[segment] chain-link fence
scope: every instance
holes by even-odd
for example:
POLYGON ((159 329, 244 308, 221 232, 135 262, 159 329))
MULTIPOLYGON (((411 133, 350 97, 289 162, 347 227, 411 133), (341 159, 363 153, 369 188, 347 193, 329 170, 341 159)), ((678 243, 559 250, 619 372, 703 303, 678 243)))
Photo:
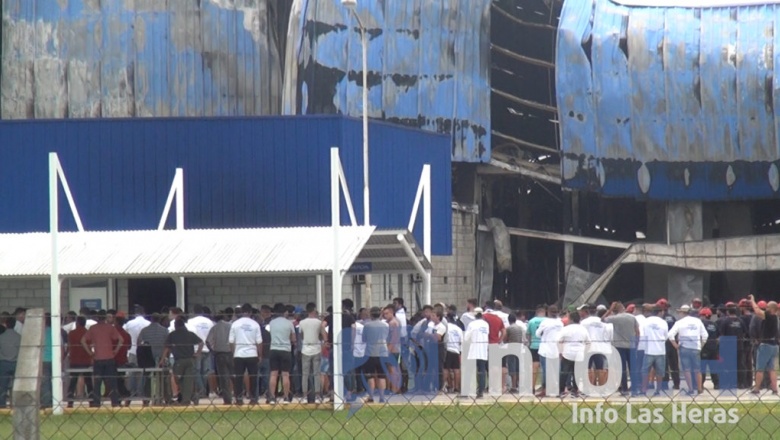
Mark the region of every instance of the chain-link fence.
POLYGON ((171 332, 157 316, 137 336, 136 351, 120 364, 124 342, 118 343, 104 315, 88 330, 81 319, 63 338, 62 390, 56 391, 57 378, 52 376, 50 339, 43 330, 40 345, 23 346, 30 338, 26 333, 14 371, 6 358, 12 334, 0 335, 0 408, 0 438, 82 439, 87 438, 145 439, 172 438, 573 438, 772 438, 780 426, 780 399, 777 395, 777 346, 768 325, 778 325, 770 312, 763 318, 755 344, 748 333, 732 335, 735 320, 727 313, 718 319, 690 315, 671 326, 654 310, 630 329, 638 334, 625 347, 617 334, 623 332, 620 312, 615 319, 591 319, 587 312, 527 321, 476 308, 463 319, 432 311, 403 329, 381 310, 368 310, 364 316, 342 317, 343 336, 329 343, 329 323, 312 313, 311 320, 254 319, 251 312, 211 323, 204 345, 197 328, 175 319, 171 332), (80 363, 78 345, 90 359, 91 366, 80 363), (25 352, 38 356, 36 365, 25 352))

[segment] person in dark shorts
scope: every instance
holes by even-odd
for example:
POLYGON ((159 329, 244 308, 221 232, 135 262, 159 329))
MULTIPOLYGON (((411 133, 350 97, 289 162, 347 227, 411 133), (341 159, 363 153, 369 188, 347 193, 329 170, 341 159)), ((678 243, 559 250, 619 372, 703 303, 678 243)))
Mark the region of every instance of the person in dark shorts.
POLYGON ((366 343, 366 352, 368 359, 361 369, 367 378, 368 392, 368 396, 365 403, 372 403, 375 388, 379 391, 379 396, 380 402, 384 402, 384 393, 386 386, 386 380, 385 367, 382 361, 389 356, 387 342, 390 332, 390 327, 385 321, 381 319, 381 309, 378 307, 372 307, 370 311, 371 321, 364 323, 363 335, 366 343))
POLYGON ((271 342, 269 355, 270 373, 270 386, 268 396, 269 403, 276 403, 276 401, 274 393, 278 386, 278 381, 280 374, 282 379, 283 397, 283 403, 291 402, 292 396, 290 389, 290 373, 292 370, 292 344, 296 343, 295 329, 291 321, 287 319, 287 311, 285 305, 280 303, 274 306, 274 312, 275 316, 271 321, 269 325, 269 330, 271 337, 271 342))
POLYGON ((769 376, 769 384, 773 394, 778 395, 777 374, 775 367, 776 360, 778 356, 778 339, 780 339, 780 329, 778 325, 778 314, 777 316, 778 304, 774 301, 769 302, 765 311, 760 308, 756 303, 752 295, 747 298, 754 310, 755 316, 762 320, 761 324, 759 344, 756 357, 755 368, 755 383, 754 388, 751 392, 759 395, 765 371, 769 376))

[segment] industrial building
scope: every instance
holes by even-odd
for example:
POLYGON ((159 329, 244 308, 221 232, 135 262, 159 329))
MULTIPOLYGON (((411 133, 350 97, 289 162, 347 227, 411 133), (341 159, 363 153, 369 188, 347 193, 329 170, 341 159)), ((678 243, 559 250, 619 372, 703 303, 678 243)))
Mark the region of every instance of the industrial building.
MULTIPOLYGON (((605 0, 478 0, 359 2, 353 13, 337 0, 286 0, 174 2, 100 2, 89 0, 2 0, 0 119, 17 121, 0 124, 0 163, 5 191, 0 199, 1 232, 46 231, 45 188, 28 198, 23 189, 45 184, 45 177, 19 173, 45 173, 45 151, 59 151, 68 178, 80 180, 75 191, 88 230, 155 228, 175 169, 183 166, 188 184, 187 228, 321 225, 327 204, 303 213, 310 199, 301 199, 294 214, 265 217, 258 203, 284 204, 292 188, 286 179, 310 176, 334 142, 343 148, 349 184, 357 190, 362 184, 359 121, 339 117, 370 117, 372 217, 379 227, 406 228, 421 164, 433 165, 433 299, 463 305, 468 297, 497 298, 514 307, 529 308, 538 303, 573 302, 599 274, 611 271, 612 281, 602 286, 605 299, 670 298, 677 304, 699 295, 717 304, 749 292, 767 296, 777 280, 771 265, 730 267, 699 265, 695 271, 644 264, 615 266, 634 242, 664 244, 774 233, 780 225, 774 71, 776 6, 646 7, 605 0), (367 82, 363 82, 361 29, 367 37, 367 82), (261 177, 247 170, 249 162, 270 171, 261 177), (229 161, 216 154, 226 148, 237 148, 229 161), (390 190, 396 184, 410 186, 411 195, 390 190), (398 198, 384 208, 381 191, 398 198), (264 124, 292 124, 278 133, 264 124), (447 161, 432 152, 445 143, 447 161), (271 121, 262 118, 281 115, 304 117, 271 121), (243 194, 229 202, 218 202, 227 194, 243 194), (100 191, 126 191, 117 199, 100 191), (30 133, 45 137, 31 145, 30 133), (395 128, 385 124, 403 125, 420 131, 395 128), (98 190, 95 200, 81 193, 98 190), (214 188, 218 176, 230 177, 214 188), (369 105, 361 103, 365 86, 369 105)), ((1 279, 0 308, 45 304, 45 281, 1 279)), ((371 302, 378 303, 401 294, 416 308, 418 280, 409 275, 373 277, 371 302)), ((124 307, 136 290, 159 289, 161 281, 135 277, 106 283, 105 288, 117 306, 124 307)), ((262 287, 230 278, 189 280, 190 302, 231 287, 262 287)), ((282 282, 261 285, 273 302, 285 295, 313 296, 313 279, 296 290, 282 282)), ((364 277, 348 277, 350 295, 366 301, 364 277)), ((765 248, 744 251, 750 256, 768 256, 765 248)), ((353 195, 358 212, 361 197, 353 195)))

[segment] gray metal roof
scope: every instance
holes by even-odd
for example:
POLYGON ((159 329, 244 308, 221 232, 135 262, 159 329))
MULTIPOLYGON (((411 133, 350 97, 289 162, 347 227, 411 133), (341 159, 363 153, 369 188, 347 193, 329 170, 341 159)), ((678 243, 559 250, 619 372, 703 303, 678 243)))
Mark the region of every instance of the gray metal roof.
MULTIPOLYGON (((158 275, 181 276, 209 276, 327 274, 331 272, 333 264, 333 230, 329 227, 301 227, 295 228, 114 231, 59 232, 58 236, 59 248, 59 274, 64 277, 129 277, 158 275)), ((430 263, 416 244, 412 235, 406 230, 376 231, 373 226, 341 227, 339 232, 340 268, 346 274, 355 263, 372 263, 370 272, 399 273, 417 272, 416 267, 405 253, 398 236, 407 241, 424 268, 431 269, 430 263)), ((51 242, 49 233, 27 233, 23 234, 0 234, 0 278, 48 277, 51 269, 51 242)))

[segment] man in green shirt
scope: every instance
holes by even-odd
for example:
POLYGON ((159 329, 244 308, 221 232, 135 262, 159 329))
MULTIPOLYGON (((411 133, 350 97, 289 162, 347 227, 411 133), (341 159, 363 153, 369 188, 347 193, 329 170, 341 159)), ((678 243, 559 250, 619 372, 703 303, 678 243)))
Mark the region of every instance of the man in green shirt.
POLYGON ((527 327, 528 338, 531 342, 529 347, 531 352, 533 364, 533 389, 535 390, 538 378, 540 366, 540 360, 538 351, 541 338, 536 336, 536 331, 544 320, 547 319, 546 314, 546 305, 538 305, 536 309, 536 316, 529 320, 527 327))

